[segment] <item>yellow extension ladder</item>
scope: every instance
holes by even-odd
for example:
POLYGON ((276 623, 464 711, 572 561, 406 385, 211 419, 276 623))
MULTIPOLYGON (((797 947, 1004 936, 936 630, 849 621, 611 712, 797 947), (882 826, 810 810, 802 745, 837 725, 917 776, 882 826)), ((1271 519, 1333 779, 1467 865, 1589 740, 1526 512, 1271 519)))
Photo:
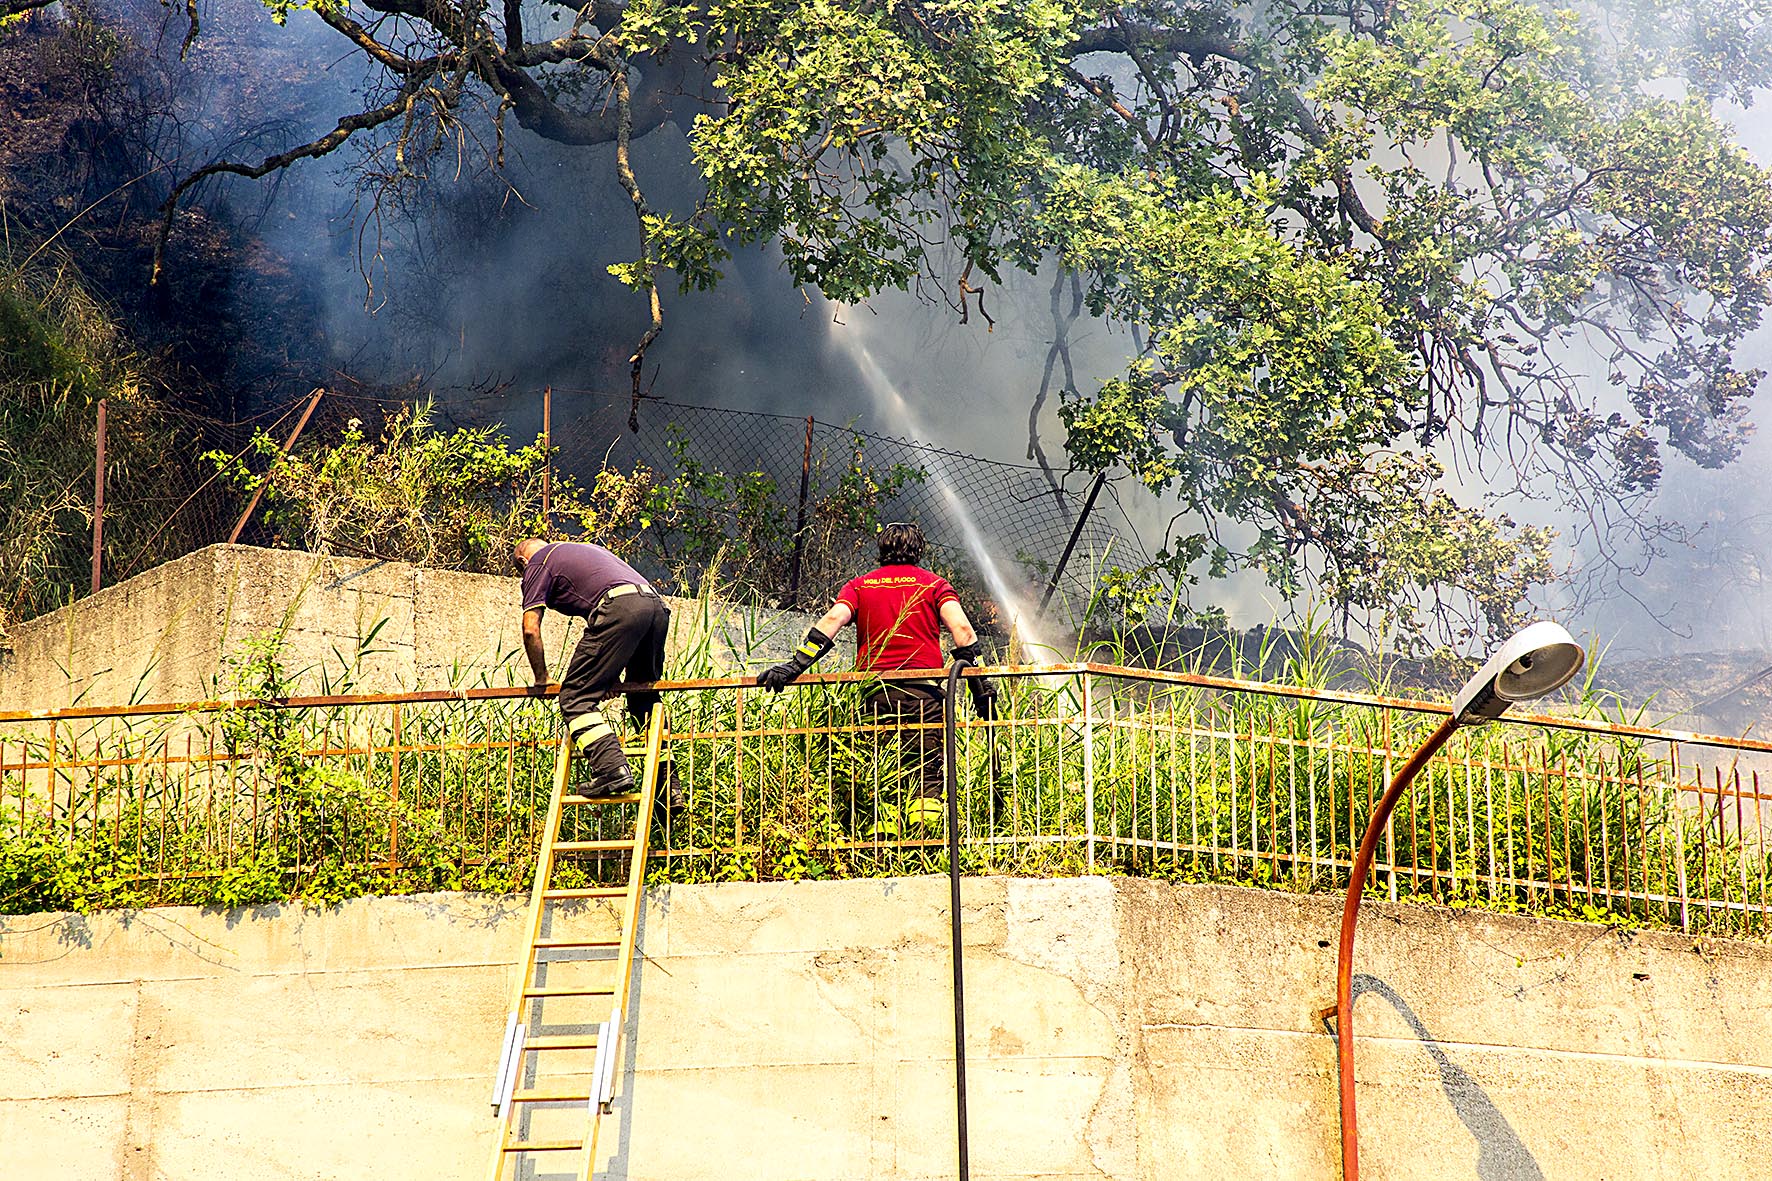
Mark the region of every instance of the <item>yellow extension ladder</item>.
POLYGON ((573 753, 569 735, 562 734, 527 916, 527 950, 513 975, 510 1012, 491 1099, 501 1129, 489 1174, 491 1181, 546 1175, 590 1179, 595 1163, 601 1117, 610 1111, 632 971, 653 804, 657 791, 663 722, 663 705, 653 706, 644 735, 644 766, 637 794, 595 798, 571 793, 573 753), (605 859, 627 854, 626 886, 569 884, 581 856, 605 859), (585 831, 607 832, 614 807, 638 805, 631 829, 617 839, 581 839, 585 831))

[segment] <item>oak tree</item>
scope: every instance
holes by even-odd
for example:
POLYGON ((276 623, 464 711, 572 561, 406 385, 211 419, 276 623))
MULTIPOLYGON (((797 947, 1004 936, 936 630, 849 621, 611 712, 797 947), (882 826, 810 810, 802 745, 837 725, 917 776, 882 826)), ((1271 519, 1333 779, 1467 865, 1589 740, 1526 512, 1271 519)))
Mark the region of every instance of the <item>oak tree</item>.
MULTIPOLYGON (((914 285, 941 294, 963 318, 985 313, 991 286, 1054 264, 1054 342, 1081 311, 1132 330, 1126 373, 1094 390, 1059 382, 1068 456, 1083 470, 1118 464, 1177 501, 1178 516, 1158 562, 1177 579, 1254 567, 1285 592, 1314 589, 1372 627, 1449 638, 1510 626, 1526 592, 1554 576, 1550 534, 1513 524, 1497 504, 1459 504, 1443 468, 1453 462, 1495 485, 1566 505, 1616 576, 1660 534, 1651 503, 1667 452, 1719 466, 1740 452, 1758 374, 1733 359, 1768 301, 1772 183, 1733 140, 1718 104, 1750 104, 1772 69, 1765 0, 1616 0, 1607 8, 1472 0, 794 0, 263 0, 280 17, 308 8, 379 72, 381 90, 322 137, 261 159, 217 162, 187 178, 165 207, 169 225, 185 188, 218 171, 260 176, 364 136, 381 145, 386 183, 423 170, 428 155, 483 128, 495 158, 510 122, 563 145, 604 145, 635 210, 636 251, 613 275, 647 300, 651 317, 631 359, 637 396, 646 350, 662 327, 658 286, 712 287, 736 243, 773 243, 795 281, 842 302, 914 285), (632 164, 631 141, 666 128, 686 138, 705 184, 692 208, 660 208, 632 164)), ((1036 427, 1053 365, 1030 416, 1030 456, 1046 454, 1036 427)))

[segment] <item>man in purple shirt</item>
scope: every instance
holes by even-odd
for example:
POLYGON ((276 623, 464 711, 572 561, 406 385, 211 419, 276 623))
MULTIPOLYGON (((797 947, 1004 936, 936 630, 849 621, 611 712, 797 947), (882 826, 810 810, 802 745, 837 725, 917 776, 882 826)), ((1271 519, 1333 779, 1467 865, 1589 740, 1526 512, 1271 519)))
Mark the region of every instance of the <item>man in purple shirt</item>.
MULTIPOLYGON (((541 633, 541 621, 545 608, 585 620, 585 630, 560 681, 559 705, 578 754, 590 767, 591 777, 582 794, 594 796, 627 794, 635 787, 619 738, 604 719, 601 704, 615 695, 625 673, 629 682, 652 682, 662 675, 670 612, 654 589, 640 574, 604 547, 588 543, 544 541, 532 538, 517 543, 514 559, 522 573, 523 642, 538 690, 550 682, 541 633)), ((631 692, 625 700, 630 716, 642 727, 660 696, 657 692, 631 692)))

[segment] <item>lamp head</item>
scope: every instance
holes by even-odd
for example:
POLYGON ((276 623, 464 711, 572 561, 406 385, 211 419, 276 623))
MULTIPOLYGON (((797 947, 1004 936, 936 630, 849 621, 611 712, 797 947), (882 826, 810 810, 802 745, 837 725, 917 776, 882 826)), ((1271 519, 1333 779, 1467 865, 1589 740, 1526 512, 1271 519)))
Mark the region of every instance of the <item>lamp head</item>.
POLYGON ((1453 703, 1453 715, 1461 724, 1478 723, 1499 718, 1513 702, 1540 698, 1563 686, 1581 670, 1586 654, 1565 629, 1552 621, 1534 622, 1511 637, 1460 690, 1453 703))

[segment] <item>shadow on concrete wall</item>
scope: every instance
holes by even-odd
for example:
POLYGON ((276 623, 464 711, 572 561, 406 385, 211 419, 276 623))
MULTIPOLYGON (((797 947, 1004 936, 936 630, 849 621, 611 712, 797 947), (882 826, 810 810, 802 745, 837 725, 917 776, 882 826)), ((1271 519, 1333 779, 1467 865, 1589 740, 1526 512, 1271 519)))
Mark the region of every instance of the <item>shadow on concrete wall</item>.
MULTIPOLYGON (((647 924, 647 907, 641 906, 635 930, 635 953, 628 1005, 624 1018, 622 1050, 623 1060, 619 1069, 619 1083, 611 1114, 604 1119, 620 1122, 618 1140, 603 1174, 609 1181, 628 1181, 632 1159, 632 1134, 638 1075, 637 1065, 641 1004, 646 974, 642 967, 658 968, 656 964, 647 964, 644 948, 647 924)), ((669 911, 669 894, 667 889, 663 902, 665 912, 669 911)))
POLYGON ((1449 1056, 1403 998, 1386 981, 1374 976, 1362 974, 1354 976, 1351 989, 1355 1000, 1363 993, 1371 992, 1387 1000, 1408 1025, 1438 1069, 1441 1084, 1456 1115, 1477 1141, 1479 1153, 1475 1172, 1480 1181, 1545 1181, 1540 1167, 1509 1122, 1478 1083, 1449 1056))
MULTIPOLYGON (((613 1130, 617 1137, 614 1149, 606 1164, 595 1172, 604 1181, 628 1181, 630 1175, 634 1105, 636 1101, 637 1064, 641 1003, 646 975, 642 966, 663 970, 654 962, 649 963, 645 954, 647 907, 642 906, 635 930, 636 950, 627 1009, 623 1016, 622 1057, 611 1114, 604 1116, 600 1136, 607 1137, 613 1130)), ((562 1172, 560 1163, 530 1158, 527 1171, 519 1174, 530 1181, 577 1181, 576 1154, 543 1154, 569 1159, 572 1165, 562 1172)), ((595 1027, 588 1025, 559 1025, 546 1028, 549 1034, 581 1034, 593 1032, 595 1027)), ((663 909, 669 913, 669 889, 664 892, 663 909)))

